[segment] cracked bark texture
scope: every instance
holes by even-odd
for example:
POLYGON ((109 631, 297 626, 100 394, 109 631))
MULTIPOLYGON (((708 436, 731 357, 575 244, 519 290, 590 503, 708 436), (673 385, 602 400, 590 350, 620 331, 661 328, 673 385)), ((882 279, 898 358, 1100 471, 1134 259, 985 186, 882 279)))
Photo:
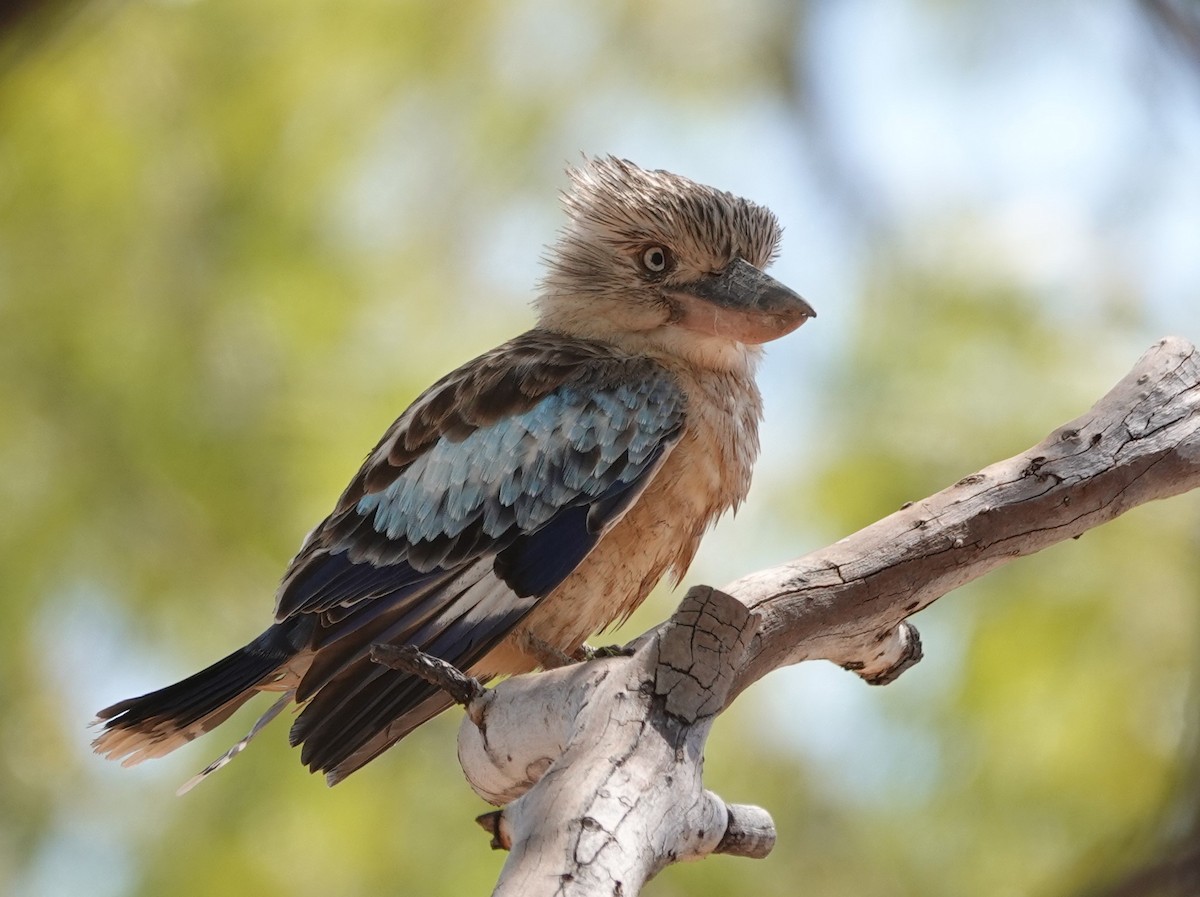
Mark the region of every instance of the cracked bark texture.
POLYGON ((1200 359, 1191 343, 1170 337, 1150 348, 1130 373, 1086 414, 1054 430, 1044 441, 1017 456, 998 462, 825 548, 780 566, 750 574, 722 590, 692 588, 671 620, 634 641, 631 656, 608 658, 504 682, 470 701, 459 739, 459 760, 475 791, 504 810, 481 818, 497 846, 510 850, 495 893, 503 895, 632 895, 663 866, 720 852, 761 858, 776 838, 770 819, 760 808, 728 805, 702 786, 703 747, 713 721, 745 688, 779 666, 815 659, 832 660, 874 684, 885 684, 921 658, 920 637, 906 619, 943 595, 1007 562, 1080 534, 1141 504, 1200 486, 1200 359))

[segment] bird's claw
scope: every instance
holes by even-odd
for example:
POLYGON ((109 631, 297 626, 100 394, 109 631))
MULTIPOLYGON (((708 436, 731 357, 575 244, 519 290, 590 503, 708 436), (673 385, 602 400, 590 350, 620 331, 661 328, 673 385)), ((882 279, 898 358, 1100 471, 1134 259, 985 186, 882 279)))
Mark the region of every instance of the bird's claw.
POLYGON ((579 662, 586 662, 599 659, 631 656, 636 652, 631 647, 619 645, 611 645, 595 647, 584 644, 574 654, 572 658, 579 662))
POLYGON ((551 644, 527 631, 521 631, 518 636, 518 643, 523 651, 529 656, 536 660, 538 666, 545 670, 554 669, 570 665, 577 662, 577 658, 567 654, 557 647, 551 644))
POLYGON ((528 632, 522 632, 519 637, 521 648, 530 656, 535 659, 540 667, 545 670, 553 669, 603 658, 630 656, 635 652, 633 647, 614 645, 595 647, 584 644, 569 654, 528 632))

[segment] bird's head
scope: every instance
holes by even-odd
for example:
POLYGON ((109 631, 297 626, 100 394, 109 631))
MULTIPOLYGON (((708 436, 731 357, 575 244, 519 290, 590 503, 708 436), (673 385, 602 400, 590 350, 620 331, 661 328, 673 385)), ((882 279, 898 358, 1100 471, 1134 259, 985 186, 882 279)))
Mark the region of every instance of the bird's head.
POLYGON ((606 340, 633 350, 674 354, 701 366, 719 368, 743 364, 758 352, 755 347, 793 331, 816 313, 801 297, 762 271, 776 254, 782 228, 767 208, 666 171, 645 171, 627 161, 605 156, 568 171, 571 184, 563 199, 570 220, 546 258, 549 270, 537 302, 540 326, 577 336, 606 340))

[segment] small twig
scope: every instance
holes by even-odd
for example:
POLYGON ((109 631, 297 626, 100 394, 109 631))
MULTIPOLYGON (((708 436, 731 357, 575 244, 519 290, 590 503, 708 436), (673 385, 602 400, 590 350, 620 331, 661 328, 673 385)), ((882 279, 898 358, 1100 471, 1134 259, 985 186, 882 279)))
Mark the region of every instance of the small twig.
POLYGON ((494 850, 510 850, 512 845, 511 837, 507 830, 502 810, 495 810, 476 817, 475 822, 491 836, 490 846, 494 850))
POLYGON ((371 646, 370 659, 384 666, 414 675, 442 689, 459 705, 468 707, 486 693, 485 687, 476 679, 464 673, 446 661, 423 652, 411 645, 398 646, 389 644, 378 643, 371 646))
POLYGON ((723 854, 758 859, 765 858, 772 850, 776 842, 776 832, 772 818, 765 809, 752 805, 728 804, 729 821, 725 834, 713 852, 717 854, 723 854))

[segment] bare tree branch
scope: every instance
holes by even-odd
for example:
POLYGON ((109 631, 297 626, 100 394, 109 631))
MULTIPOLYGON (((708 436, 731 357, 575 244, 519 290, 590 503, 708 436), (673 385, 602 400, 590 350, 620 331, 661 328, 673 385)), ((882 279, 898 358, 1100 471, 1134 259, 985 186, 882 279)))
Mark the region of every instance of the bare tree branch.
POLYGON ((1057 429, 1039 445, 979 472, 820 551, 736 581, 723 592, 704 587, 692 588, 671 620, 636 640, 632 654, 512 679, 471 699, 459 738, 459 758, 473 789, 503 810, 482 819, 497 845, 511 850, 495 894, 635 895, 646 881, 667 864, 719 851, 764 856, 776 837, 765 810, 727 805, 702 785, 703 747, 714 719, 740 692, 774 668, 806 660, 831 659, 873 683, 888 682, 920 658, 920 640, 906 618, 948 592, 998 566, 1079 534, 1145 502, 1182 493, 1200 485, 1200 359, 1190 342, 1168 338, 1153 346, 1126 377, 1085 415, 1057 429))
POLYGON ((1188 341, 1167 338, 1148 350, 1131 372, 1084 415, 1056 429, 1038 445, 968 476, 951 487, 911 505, 829 547, 783 565, 746 576, 726 588, 763 618, 758 633, 735 688, 736 693, 775 668, 821 657, 855 669, 870 682, 887 672, 903 647, 902 621, 948 592, 1017 557, 1032 554, 1110 520, 1140 504, 1189 491, 1200 484, 1200 359, 1188 341))

